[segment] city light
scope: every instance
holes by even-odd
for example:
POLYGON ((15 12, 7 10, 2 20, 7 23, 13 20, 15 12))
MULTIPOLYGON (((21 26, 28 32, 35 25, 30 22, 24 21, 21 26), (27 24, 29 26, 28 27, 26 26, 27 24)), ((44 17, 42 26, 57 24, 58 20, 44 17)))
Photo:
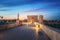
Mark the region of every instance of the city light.
POLYGON ((57 0, 0 0, 0 40, 60 40, 60 0, 59 1, 57 0))

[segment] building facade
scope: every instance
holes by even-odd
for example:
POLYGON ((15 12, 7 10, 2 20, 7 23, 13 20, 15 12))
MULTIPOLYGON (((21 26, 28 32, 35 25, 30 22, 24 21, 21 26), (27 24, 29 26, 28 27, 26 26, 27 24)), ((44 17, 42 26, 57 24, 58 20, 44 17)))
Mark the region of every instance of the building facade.
POLYGON ((39 23, 43 23, 43 15, 39 15, 38 19, 39 21, 39 23))
POLYGON ((38 20, 38 15, 28 15, 27 18, 28 22, 37 22, 38 20))

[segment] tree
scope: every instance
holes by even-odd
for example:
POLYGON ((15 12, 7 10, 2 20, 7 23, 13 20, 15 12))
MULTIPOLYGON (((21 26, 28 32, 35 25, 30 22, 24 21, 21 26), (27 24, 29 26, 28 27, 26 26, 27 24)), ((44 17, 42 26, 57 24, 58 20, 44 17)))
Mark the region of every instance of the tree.
POLYGON ((3 16, 0 16, 1 19, 3 19, 3 16))

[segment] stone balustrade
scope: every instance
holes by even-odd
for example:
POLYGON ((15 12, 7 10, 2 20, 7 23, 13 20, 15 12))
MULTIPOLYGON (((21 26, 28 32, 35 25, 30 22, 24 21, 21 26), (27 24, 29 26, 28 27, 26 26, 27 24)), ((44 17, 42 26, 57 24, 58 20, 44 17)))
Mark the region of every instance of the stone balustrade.
POLYGON ((40 24, 40 28, 44 31, 51 40, 60 40, 60 30, 53 28, 50 27, 42 24, 40 24))

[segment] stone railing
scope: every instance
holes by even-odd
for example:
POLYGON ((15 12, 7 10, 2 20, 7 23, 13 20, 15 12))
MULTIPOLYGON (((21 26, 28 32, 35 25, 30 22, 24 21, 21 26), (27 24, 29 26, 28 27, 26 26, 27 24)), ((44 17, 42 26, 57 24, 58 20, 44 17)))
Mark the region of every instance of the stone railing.
POLYGON ((14 24, 8 24, 2 25, 0 26, 0 30, 8 29, 20 26, 16 23, 12 23, 14 24))
POLYGON ((40 27, 46 34, 51 40, 60 40, 60 30, 53 28, 50 27, 42 24, 40 24, 40 27))

